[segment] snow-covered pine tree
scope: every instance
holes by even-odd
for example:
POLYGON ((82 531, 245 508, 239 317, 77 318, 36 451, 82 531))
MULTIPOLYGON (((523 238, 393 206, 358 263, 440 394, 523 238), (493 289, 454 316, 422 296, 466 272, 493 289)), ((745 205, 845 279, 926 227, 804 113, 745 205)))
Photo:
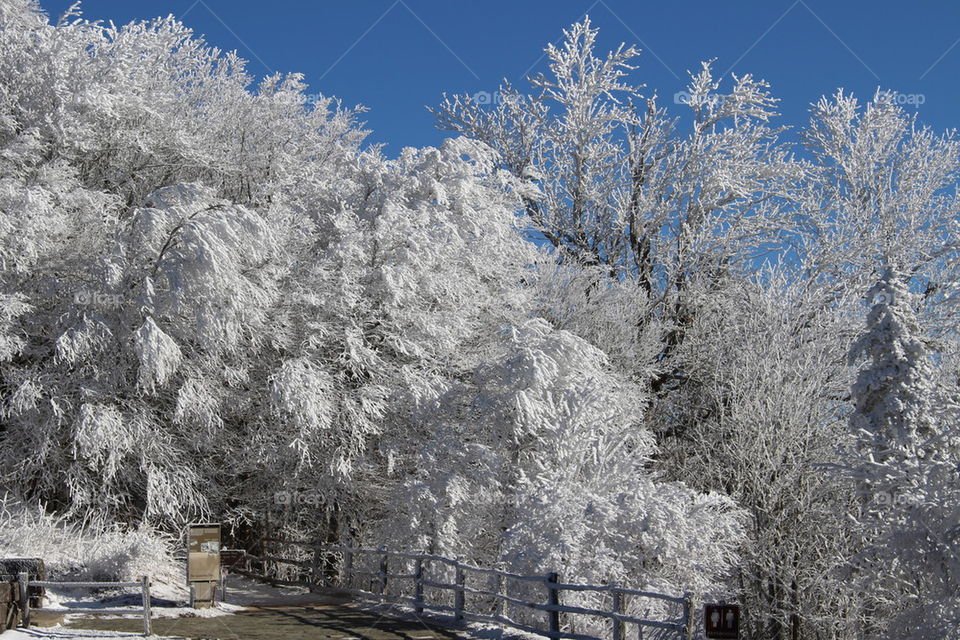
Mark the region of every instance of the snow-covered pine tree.
POLYGON ((877 603, 870 617, 907 637, 942 637, 936 626, 957 628, 956 616, 940 605, 949 599, 952 559, 957 556, 955 526, 942 519, 956 513, 956 499, 950 488, 957 461, 948 454, 956 420, 950 397, 956 397, 956 378, 944 370, 957 327, 958 201, 955 189, 960 172, 960 144, 953 133, 937 134, 898 104, 892 92, 879 91, 862 106, 855 97, 842 91, 813 105, 810 125, 802 135, 813 159, 806 188, 796 202, 803 224, 798 236, 803 268, 800 277, 816 295, 810 314, 828 312, 854 319, 862 313, 844 300, 872 288, 871 329, 858 337, 852 350, 843 330, 839 352, 867 359, 858 375, 850 413, 844 403, 837 405, 862 445, 844 463, 859 481, 861 497, 852 513, 865 552, 852 567, 858 572, 844 577, 855 602, 863 592, 877 603), (898 614, 903 625, 888 621, 898 614))
POLYGON ((858 482, 863 504, 861 519, 865 548, 853 563, 855 574, 869 590, 870 602, 865 621, 880 633, 899 638, 956 637, 958 630, 960 568, 958 543, 960 506, 957 410, 948 396, 956 394, 937 388, 930 351, 926 346, 914 311, 916 297, 909 291, 909 280, 895 263, 888 263, 867 295, 872 301, 863 333, 851 346, 850 359, 866 358, 850 391, 854 407, 849 420, 859 447, 851 462, 853 476, 858 482))
POLYGON ((925 456, 924 446, 937 432, 932 409, 934 378, 928 351, 923 342, 914 308, 914 297, 909 290, 907 279, 896 264, 887 264, 877 282, 866 293, 872 303, 863 332, 850 348, 850 358, 853 363, 863 358, 867 362, 859 371, 851 391, 854 406, 850 418, 851 427, 859 436, 868 456, 880 464, 892 458, 903 460, 925 456))

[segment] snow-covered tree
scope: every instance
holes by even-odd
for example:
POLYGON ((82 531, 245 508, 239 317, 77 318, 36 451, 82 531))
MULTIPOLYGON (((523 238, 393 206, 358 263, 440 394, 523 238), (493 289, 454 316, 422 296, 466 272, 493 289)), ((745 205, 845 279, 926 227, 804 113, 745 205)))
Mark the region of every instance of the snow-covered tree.
POLYGON ((769 94, 767 84, 750 76, 735 78, 730 93, 719 93, 720 83, 707 63, 692 77, 683 101, 691 113, 685 127, 631 80, 638 51, 622 45, 604 57, 595 52, 598 32, 587 19, 570 27, 561 46, 547 46, 550 74, 531 77, 531 96, 508 84, 500 87, 498 104, 490 107, 469 96, 448 97, 435 111, 439 126, 481 140, 500 152, 504 168, 538 188, 523 199, 532 233, 546 240, 563 263, 594 268, 596 278, 628 279, 644 291, 651 301, 639 325, 660 324, 661 352, 657 357, 659 373, 649 381, 655 392, 677 380, 669 356, 681 341, 690 319, 683 292, 698 273, 707 276, 780 244, 789 219, 784 206, 801 172, 778 139, 779 130, 769 124, 777 101, 769 94))
POLYGON ((730 500, 717 494, 699 494, 677 482, 661 482, 648 468, 654 451, 652 434, 641 426, 641 388, 610 370, 606 355, 576 336, 537 319, 504 328, 500 343, 490 349, 472 377, 451 388, 437 407, 423 416, 431 431, 424 441, 405 444, 414 450, 415 460, 384 524, 393 540, 486 565, 500 565, 523 574, 557 571, 571 579, 595 583, 616 581, 628 586, 664 591, 723 592, 723 580, 734 565, 743 533, 741 514, 730 500), (410 529, 396 530, 395 522, 405 522, 410 529))
POLYGON ((702 491, 713 490, 730 497, 746 512, 748 537, 734 581, 739 600, 750 613, 742 632, 747 638, 853 637, 857 630, 860 595, 837 575, 861 540, 848 516, 855 505, 848 480, 823 472, 821 465, 836 463, 835 443, 846 438, 847 430, 841 412, 841 399, 849 387, 850 375, 839 352, 844 316, 833 309, 811 314, 822 293, 804 287, 790 267, 768 268, 756 277, 730 277, 721 289, 708 285, 693 289, 697 313, 678 355, 690 377, 680 391, 652 404, 650 425, 661 431, 659 465, 669 476, 702 491))
POLYGON ((953 451, 956 377, 948 373, 959 316, 957 309, 958 201, 955 188, 960 169, 960 146, 952 133, 939 136, 907 114, 890 93, 880 91, 864 107, 852 96, 840 92, 815 104, 803 139, 814 158, 808 183, 797 202, 804 223, 797 239, 804 280, 822 293, 815 310, 844 309, 857 328, 856 316, 845 300, 865 296, 871 304, 862 330, 848 331, 841 352, 851 354, 860 367, 852 387, 849 425, 860 444, 843 465, 857 477, 862 498, 852 514, 860 523, 863 551, 852 564, 847 580, 869 595, 864 618, 879 633, 902 633, 904 637, 934 637, 957 623, 951 600, 951 556, 956 557, 955 539, 943 517, 955 512, 949 477, 956 465, 953 451))
POLYGON ((937 432, 933 410, 933 376, 928 351, 923 344, 914 310, 914 298, 902 273, 895 264, 887 267, 877 282, 866 294, 872 302, 863 334, 851 345, 850 356, 854 363, 865 357, 867 364, 860 369, 852 388, 853 408, 850 427, 869 443, 869 454, 880 463, 892 456, 924 457, 927 444, 937 432))
POLYGON ((864 106, 852 95, 839 92, 831 98, 823 98, 812 107, 811 123, 803 132, 805 146, 814 159, 805 188, 797 195, 797 211, 802 221, 797 246, 805 270, 804 278, 818 283, 842 299, 851 287, 863 294, 876 283, 876 275, 893 265, 911 282, 911 289, 921 294, 917 299, 919 320, 927 330, 949 334, 957 324, 956 294, 960 203, 954 189, 960 173, 960 144, 952 133, 940 135, 920 125, 897 104, 892 93, 879 92, 864 106))
POLYGON ((395 162, 367 155, 354 176, 355 187, 330 209, 303 226, 312 242, 301 245, 284 313, 285 359, 272 382, 277 416, 298 434, 291 452, 286 431, 277 431, 274 424, 263 424, 263 437, 275 443, 266 456, 276 477, 321 494, 327 504, 337 503, 346 518, 356 521, 365 513, 380 510, 381 475, 388 469, 410 464, 394 451, 400 442, 419 442, 424 430, 411 418, 420 408, 433 406, 453 381, 471 371, 481 344, 505 321, 522 313, 521 278, 528 265, 537 260, 537 250, 523 239, 517 226, 516 199, 503 186, 513 180, 493 167, 493 152, 473 141, 449 140, 439 149, 405 150, 395 162))
POLYGON ((956 387, 938 388, 929 351, 915 315, 916 300, 903 273, 891 263, 868 293, 873 301, 862 333, 851 347, 850 355, 853 360, 865 359, 851 390, 854 406, 849 421, 858 445, 848 464, 864 502, 861 519, 866 547, 854 560, 854 570, 873 598, 867 621, 877 630, 896 629, 896 637, 921 638, 956 632, 960 605, 957 593, 960 565, 957 560, 960 502, 957 482, 960 478, 960 451, 957 428, 956 387))
POLYGON ((55 508, 112 518, 184 520, 234 491, 234 479, 249 472, 242 463, 219 470, 213 462, 242 449, 262 414, 258 407, 277 346, 275 312, 288 266, 277 252, 287 227, 276 193, 311 170, 318 179, 350 162, 363 135, 329 99, 309 105, 296 78, 269 80, 252 93, 240 59, 209 47, 175 20, 165 19, 116 27, 87 22, 73 12, 51 26, 34 3, 16 0, 0 6, 0 162, 3 166, 0 188, 0 293, 3 301, 0 382, 3 394, 5 483, 27 498, 41 498, 55 508), (259 166, 237 164, 245 151, 259 166), (240 125, 240 140, 224 134, 240 125))

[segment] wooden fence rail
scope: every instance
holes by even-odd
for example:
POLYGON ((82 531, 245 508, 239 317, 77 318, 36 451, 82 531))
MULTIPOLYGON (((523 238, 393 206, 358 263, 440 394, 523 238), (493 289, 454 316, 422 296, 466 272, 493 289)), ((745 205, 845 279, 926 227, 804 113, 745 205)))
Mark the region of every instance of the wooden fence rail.
MULTIPOLYGON (((139 582, 74 582, 39 580, 30 580, 27 572, 21 572, 18 578, 20 593, 20 606, 22 614, 22 623, 25 628, 30 626, 31 609, 28 595, 30 587, 91 588, 140 588, 142 596, 143 631, 145 636, 151 635, 150 577, 145 575, 139 582)), ((100 609, 78 608, 32 608, 36 612, 108 614, 127 614, 136 613, 138 609, 100 609)))
POLYGON ((317 585, 323 583, 321 555, 339 555, 339 589, 362 599, 404 605, 419 613, 426 611, 450 615, 457 621, 467 620, 495 624, 545 636, 553 640, 598 640, 598 636, 564 631, 562 621, 572 615, 606 619, 612 640, 625 640, 628 626, 635 626, 638 640, 645 640, 645 630, 656 636, 689 640, 693 637, 694 605, 690 594, 677 596, 621 587, 615 584, 587 585, 562 582, 558 574, 522 575, 491 568, 475 567, 444 556, 379 549, 358 548, 290 540, 269 539, 265 541, 312 550, 312 561, 284 558, 274 554, 260 559, 310 570, 302 584, 317 585), (630 598, 643 598, 680 608, 680 615, 674 619, 656 620, 627 614, 627 603, 630 598), (610 594, 611 609, 561 604, 563 592, 610 594), (508 605, 516 609, 545 613, 545 624, 540 626, 515 620, 506 614, 508 605), (508 595, 508 583, 527 585, 527 593, 542 585, 544 598, 541 602, 508 595), (495 585, 488 589, 468 586, 469 575, 487 577, 495 585), (483 609, 468 606, 468 597, 483 598, 490 606, 483 609), (441 593, 449 591, 453 598, 429 597, 431 589, 441 593), (430 568, 445 568, 444 576, 431 575, 430 568))

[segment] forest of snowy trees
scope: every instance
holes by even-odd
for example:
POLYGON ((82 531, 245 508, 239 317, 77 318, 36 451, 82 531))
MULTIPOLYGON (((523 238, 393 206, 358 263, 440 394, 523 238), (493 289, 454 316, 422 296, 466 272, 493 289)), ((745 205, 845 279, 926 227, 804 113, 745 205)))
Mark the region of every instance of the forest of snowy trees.
POLYGON ((818 101, 787 143, 769 86, 752 76, 721 78, 706 64, 691 75, 686 104, 664 107, 635 71, 636 49, 597 51, 590 21, 571 26, 560 45, 548 47, 549 72, 523 87, 503 86, 495 105, 451 95, 432 110, 449 137, 439 148, 405 149, 395 158, 366 143, 361 113, 329 98, 309 102, 303 76, 273 75, 255 84, 242 59, 208 45, 172 17, 114 28, 69 13, 54 24, 31 0, 0 0, 0 489, 23 505, 95 526, 175 532, 187 522, 215 518, 241 546, 265 523, 300 538, 429 551, 523 572, 559 571, 565 578, 741 602, 751 640, 960 637, 960 173, 960 140, 923 128, 883 91, 865 101, 842 92, 818 101))

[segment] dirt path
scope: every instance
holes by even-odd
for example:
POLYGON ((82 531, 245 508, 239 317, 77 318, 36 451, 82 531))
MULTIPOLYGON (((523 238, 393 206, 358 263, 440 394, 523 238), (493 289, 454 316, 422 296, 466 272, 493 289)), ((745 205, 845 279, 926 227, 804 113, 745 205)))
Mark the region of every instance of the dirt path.
MULTIPOLYGON (((251 607, 230 616, 163 618, 153 620, 153 633, 165 636, 178 636, 195 639, 242 640, 332 640, 347 639, 370 640, 407 640, 464 639, 468 634, 425 624, 416 620, 391 617, 348 606, 349 605, 328 605, 251 607)), ((142 622, 134 619, 117 619, 87 617, 69 622, 68 626, 86 629, 134 632, 142 630, 142 622)))
MULTIPOLYGON (((348 594, 332 592, 314 593, 302 587, 279 587, 232 575, 228 579, 224 603, 215 610, 192 610, 173 600, 154 600, 152 630, 155 635, 209 640, 464 640, 471 637, 467 632, 448 629, 409 617, 392 616, 351 604, 348 594)), ((142 632, 142 618, 130 616, 125 618, 98 616, 92 611, 81 616, 64 617, 56 614, 37 614, 35 624, 42 626, 60 624, 69 629, 75 629, 138 633, 142 632)), ((77 606, 67 599, 62 599, 67 605, 77 606)))

